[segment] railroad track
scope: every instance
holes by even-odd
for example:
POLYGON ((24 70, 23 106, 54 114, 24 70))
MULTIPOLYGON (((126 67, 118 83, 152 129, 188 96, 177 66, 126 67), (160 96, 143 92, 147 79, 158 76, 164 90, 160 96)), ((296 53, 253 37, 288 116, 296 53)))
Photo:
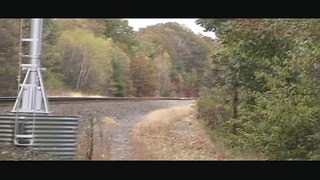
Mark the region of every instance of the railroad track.
MULTIPOLYGON (((48 99, 51 102, 60 102, 83 101, 135 101, 154 100, 193 100, 194 98, 173 97, 115 97, 95 96, 85 96, 81 97, 63 96, 49 96, 48 99)), ((0 97, 0 103, 9 102, 14 102, 16 99, 16 97, 0 97)))

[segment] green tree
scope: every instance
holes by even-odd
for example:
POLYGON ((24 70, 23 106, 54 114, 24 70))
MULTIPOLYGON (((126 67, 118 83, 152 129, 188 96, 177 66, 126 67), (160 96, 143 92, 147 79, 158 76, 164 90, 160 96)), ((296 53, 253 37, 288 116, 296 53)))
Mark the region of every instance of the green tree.
POLYGON ((112 38, 114 42, 115 42, 127 53, 131 55, 134 55, 135 51, 134 53, 133 47, 137 45, 138 45, 138 41, 136 39, 134 35, 134 32, 132 27, 128 25, 128 20, 118 19, 102 19, 104 20, 99 20, 99 22, 104 24, 104 33, 105 37, 110 38, 112 38))
POLYGON ((59 39, 57 44, 60 49, 62 53, 63 58, 60 65, 64 80, 70 87, 80 90, 104 93, 107 89, 111 80, 112 70, 112 61, 111 57, 112 51, 112 40, 106 40, 95 36, 89 31, 84 30, 80 29, 71 30, 63 31, 59 39))
POLYGON ((112 79, 113 80, 110 89, 112 91, 111 94, 122 97, 128 96, 130 84, 129 85, 128 79, 130 68, 130 61, 125 52, 123 52, 120 48, 116 47, 113 47, 112 56, 112 66, 113 70, 112 79))
POLYGON ((213 55, 212 64, 207 72, 215 72, 211 91, 204 95, 198 105, 200 117, 212 121, 219 122, 220 126, 213 126, 220 136, 231 146, 254 150, 272 159, 312 159, 319 158, 319 141, 318 137, 319 127, 318 115, 320 111, 317 105, 319 103, 317 77, 314 73, 318 63, 319 52, 316 48, 318 41, 318 33, 314 30, 319 28, 319 21, 295 19, 201 19, 197 22, 208 30, 214 30, 219 40, 219 51, 213 55), (209 98, 221 93, 227 94, 223 97, 209 98), (211 105, 211 111, 205 110, 204 104, 211 105), (232 115, 227 118, 222 114, 227 111, 232 115), (215 114, 214 118, 207 118, 211 114, 215 114), (216 103, 210 104, 211 100, 216 100, 216 103))
POLYGON ((0 61, 1 65, 0 70, 0 82, 2 85, 0 88, 0 92, 1 96, 16 96, 18 87, 17 84, 17 80, 19 65, 19 57, 18 55, 19 51, 20 23, 20 19, 1 19, 0 22, 0 61))
POLYGON ((41 63, 44 68, 46 68, 46 70, 43 74, 44 79, 46 87, 50 92, 50 90, 59 89, 63 89, 67 87, 67 86, 63 81, 63 74, 62 74, 60 69, 60 65, 62 62, 62 54, 60 50, 57 46, 58 39, 60 38, 61 32, 61 28, 57 22, 57 20, 49 19, 44 19, 43 22, 43 28, 42 49, 42 56, 41 63))

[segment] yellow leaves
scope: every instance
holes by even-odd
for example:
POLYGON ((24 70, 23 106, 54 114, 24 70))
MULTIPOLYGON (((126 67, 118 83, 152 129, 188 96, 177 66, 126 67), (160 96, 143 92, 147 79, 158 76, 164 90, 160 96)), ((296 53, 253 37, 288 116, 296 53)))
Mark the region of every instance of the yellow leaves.
POLYGON ((101 88, 108 83, 111 77, 113 69, 112 68, 112 58, 115 53, 121 51, 120 49, 115 47, 111 39, 106 39, 99 37, 95 36, 92 32, 88 30, 81 29, 75 28, 77 29, 63 31, 58 41, 58 47, 63 51, 68 51, 71 53, 67 53, 63 56, 65 64, 72 64, 73 72, 77 72, 80 68, 80 72, 75 74, 70 74, 71 78, 75 78, 78 74, 82 74, 83 80, 83 87, 86 83, 90 87, 97 87, 101 88))

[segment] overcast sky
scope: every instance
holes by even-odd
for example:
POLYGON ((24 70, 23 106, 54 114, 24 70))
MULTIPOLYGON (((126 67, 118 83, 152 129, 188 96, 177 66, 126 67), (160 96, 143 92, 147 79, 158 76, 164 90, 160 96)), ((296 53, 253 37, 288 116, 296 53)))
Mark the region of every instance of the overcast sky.
POLYGON ((200 33, 203 35, 208 36, 212 38, 216 38, 213 32, 203 32, 204 28, 196 24, 195 21, 197 20, 196 18, 194 19, 185 18, 181 19, 167 18, 159 18, 155 19, 151 18, 137 18, 139 19, 133 18, 128 18, 127 21, 128 19, 129 26, 133 27, 136 32, 137 30, 138 32, 139 28, 144 28, 151 25, 155 25, 159 23, 174 22, 176 22, 180 24, 183 24, 192 30, 195 34, 199 34, 200 33))

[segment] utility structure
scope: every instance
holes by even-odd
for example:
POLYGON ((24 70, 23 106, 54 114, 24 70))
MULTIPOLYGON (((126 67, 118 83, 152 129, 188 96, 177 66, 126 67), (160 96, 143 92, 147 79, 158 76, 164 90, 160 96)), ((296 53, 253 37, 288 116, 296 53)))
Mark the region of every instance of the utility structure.
POLYGON ((41 71, 46 69, 41 68, 40 59, 41 55, 42 39, 42 31, 43 19, 31 19, 31 38, 21 38, 21 43, 30 43, 30 55, 20 53, 20 57, 26 57, 30 59, 30 64, 20 64, 22 70, 26 70, 26 74, 23 83, 19 85, 19 92, 16 101, 12 110, 12 112, 31 113, 35 113, 37 114, 42 113, 46 114, 50 113, 48 100, 44 85, 42 76, 41 71))
POLYGON ((0 144, 12 144, 18 146, 28 147, 34 150, 38 150, 46 152, 53 155, 59 156, 64 159, 72 159, 76 156, 77 148, 77 133, 79 117, 70 115, 68 116, 62 116, 52 115, 49 109, 49 104, 42 77, 41 72, 45 68, 41 68, 40 64, 42 40, 42 31, 43 19, 31 19, 30 38, 22 38, 23 20, 21 20, 20 45, 19 62, 20 66, 18 78, 18 95, 12 110, 10 114, 0 114, 0 144), (30 49, 29 54, 22 53, 22 44, 27 45, 28 43, 30 49), (20 85, 20 70, 26 71, 23 82, 20 85), (23 58, 28 58, 30 63, 21 63, 23 58))

